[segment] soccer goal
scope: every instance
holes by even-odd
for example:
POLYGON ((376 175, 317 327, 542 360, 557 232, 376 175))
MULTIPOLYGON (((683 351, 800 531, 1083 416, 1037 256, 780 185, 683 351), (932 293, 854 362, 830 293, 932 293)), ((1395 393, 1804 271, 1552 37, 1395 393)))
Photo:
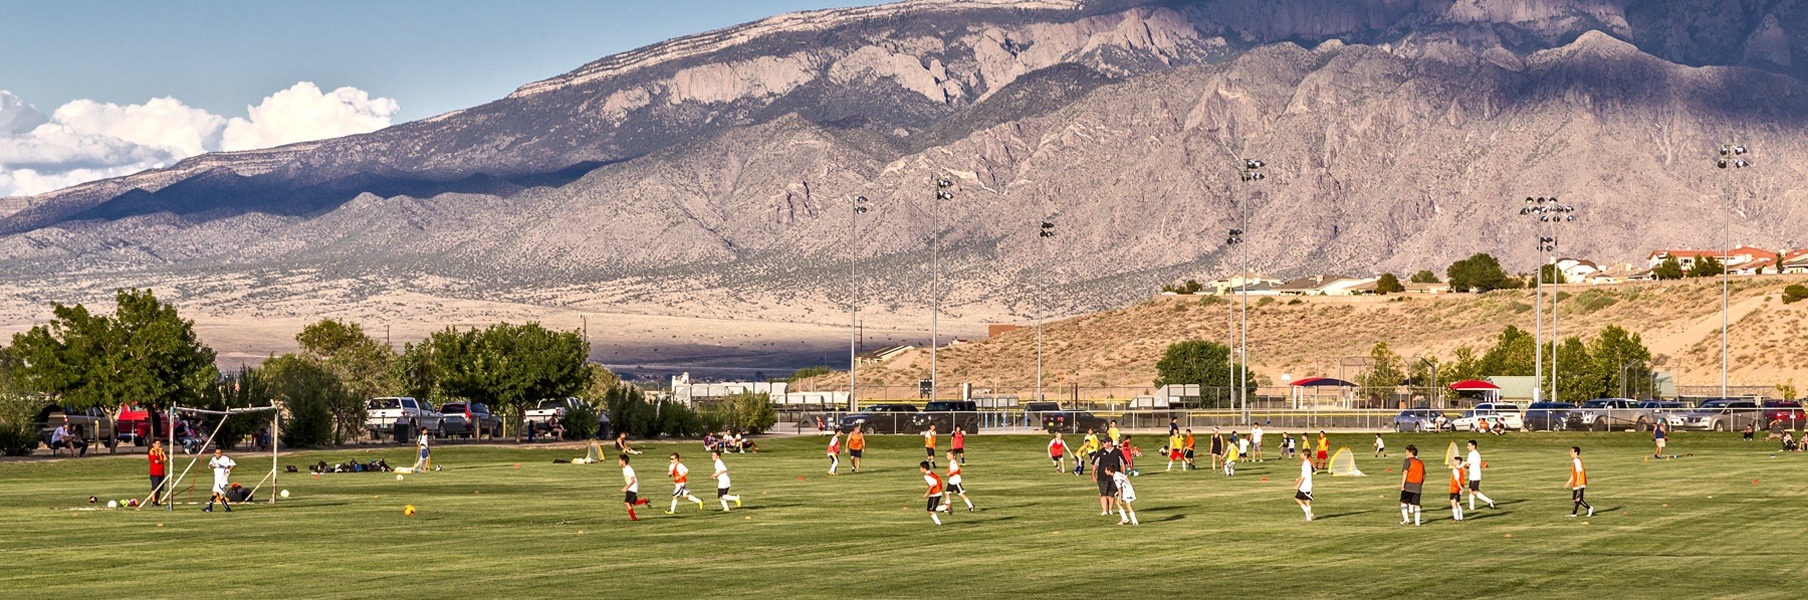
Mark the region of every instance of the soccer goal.
POLYGON ((602 448, 599 442, 595 440, 591 440, 589 444, 586 456, 572 459, 572 464, 595 464, 603 461, 603 453, 602 448))
POLYGON ((1452 463, 1450 462, 1460 456, 1460 451, 1456 442, 1452 441, 1448 445, 1444 461, 1444 466, 1447 467, 1452 463))
POLYGON ((1365 476, 1357 467, 1353 454, 1347 446, 1339 448, 1329 461, 1329 473, 1334 476, 1365 476))
MULTIPOLYGON (((209 447, 213 446, 216 436, 228 420, 235 417, 247 418, 262 413, 269 413, 271 426, 270 433, 270 469, 251 491, 253 499, 259 489, 267 483, 275 488, 278 475, 278 450, 280 434, 280 411, 274 406, 242 408, 235 408, 221 411, 173 406, 169 412, 169 448, 176 448, 177 441, 175 437, 177 416, 181 414, 218 416, 219 421, 186 467, 174 478, 166 479, 162 489, 154 491, 141 502, 140 507, 160 493, 165 500, 165 511, 172 511, 175 503, 173 493, 194 468, 209 447)), ((268 499, 268 504, 275 504, 278 494, 272 493, 268 499)))

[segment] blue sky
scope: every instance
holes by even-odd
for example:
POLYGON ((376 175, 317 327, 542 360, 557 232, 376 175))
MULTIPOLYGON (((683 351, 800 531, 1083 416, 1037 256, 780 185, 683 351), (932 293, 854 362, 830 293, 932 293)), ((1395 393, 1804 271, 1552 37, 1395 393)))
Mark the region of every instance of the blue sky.
POLYGON ((255 149, 366 132, 496 100, 523 84, 560 74, 602 57, 679 36, 725 27, 787 12, 875 3, 870 0, 684 0, 364 1, 162 0, 124 2, 0 0, 0 197, 36 195, 85 182, 157 168, 206 152, 255 149))
POLYGON ((264 97, 304 80, 326 89, 350 86, 399 103, 398 123, 498 99, 522 84, 558 74, 600 57, 667 39, 799 10, 879 3, 874 1, 784 0, 413 1, 409 2, 324 0, 301 2, 195 0, 125 2, 0 0, 0 90, 7 90, 46 113, 76 98, 123 104, 170 96, 215 114, 238 117, 264 97))

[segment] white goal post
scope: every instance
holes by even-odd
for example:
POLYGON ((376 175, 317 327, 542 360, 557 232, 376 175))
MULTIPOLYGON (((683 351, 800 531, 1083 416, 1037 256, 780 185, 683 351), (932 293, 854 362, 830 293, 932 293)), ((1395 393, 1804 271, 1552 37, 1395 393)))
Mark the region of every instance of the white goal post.
MULTIPOLYGON (((271 447, 271 466, 269 471, 252 490, 253 495, 266 481, 275 487, 278 474, 278 453, 280 434, 280 411, 275 405, 262 407, 234 408, 222 411, 176 406, 171 407, 168 414, 169 448, 172 452, 176 446, 177 414, 212 415, 222 417, 190 462, 176 478, 165 480, 161 490, 153 490, 152 496, 145 498, 146 503, 162 491, 166 511, 173 511, 174 501, 173 492, 198 462, 206 449, 214 443, 215 438, 227 420, 235 416, 267 412, 271 413, 270 443, 271 447)), ((267 503, 276 504, 277 494, 272 492, 267 503)))

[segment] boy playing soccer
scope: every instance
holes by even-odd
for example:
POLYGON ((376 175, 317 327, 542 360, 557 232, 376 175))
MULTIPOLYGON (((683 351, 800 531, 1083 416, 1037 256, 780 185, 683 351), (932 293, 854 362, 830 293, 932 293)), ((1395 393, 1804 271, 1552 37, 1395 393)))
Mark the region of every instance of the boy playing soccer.
POLYGON ((727 468, 721 457, 721 451, 719 447, 711 453, 714 460, 714 472, 712 476, 717 482, 717 496, 724 512, 729 511, 728 502, 733 501, 737 507, 742 505, 739 495, 729 495, 731 483, 727 468))
POLYGON ((1587 516, 1592 517, 1593 513, 1593 508, 1584 498, 1587 479, 1583 464, 1579 456, 1581 451, 1578 446, 1571 446, 1570 453, 1572 461, 1572 469, 1567 485, 1571 489, 1573 502, 1572 511, 1569 517, 1576 517, 1578 509, 1587 509, 1587 516))
POLYGON ((1385 443, 1379 433, 1377 433, 1373 444, 1375 455, 1377 457, 1387 457, 1385 443))
POLYGON ((1453 516, 1453 521, 1460 522, 1464 520, 1463 510, 1461 502, 1461 494, 1466 478, 1466 474, 1462 457, 1452 457, 1450 463, 1451 475, 1449 483, 1449 499, 1453 516))
POLYGON ((841 445, 841 439, 839 431, 832 433, 831 440, 827 448, 826 452, 831 462, 827 473, 830 475, 837 475, 841 445))
POLYGON ((1185 432, 1183 458, 1184 456, 1185 464, 1187 470, 1196 470, 1195 453, 1196 441, 1193 433, 1189 427, 1185 432))
POLYGON ((1066 471, 1065 462, 1065 456, 1068 450, 1067 446, 1062 437, 1061 433, 1056 432, 1053 438, 1048 445, 1048 454, 1055 468, 1055 473, 1063 473, 1066 471))
POLYGON ((852 472, 857 473, 860 471, 861 463, 865 446, 865 442, 864 435, 860 427, 857 427, 849 433, 847 439, 848 451, 851 461, 852 472))
POLYGON ((1264 459, 1263 441, 1264 429, 1259 423, 1253 427, 1251 434, 1251 440, 1255 452, 1256 462, 1262 462, 1264 459))
POLYGON ((1087 463, 1096 461, 1097 455, 1100 450, 1100 442, 1095 430, 1089 428, 1087 434, 1083 439, 1081 449, 1082 457, 1076 457, 1075 476, 1085 475, 1085 467, 1087 463))
POLYGON ((950 437, 951 441, 951 461, 957 458, 964 466, 965 462, 964 442, 965 438, 964 430, 959 427, 955 427, 950 437))
POLYGON ((683 464, 679 453, 674 452, 670 454, 669 460, 668 473, 674 484, 674 488, 670 507, 665 514, 675 514, 676 508, 680 498, 696 503, 701 511, 704 502, 690 493, 688 489, 688 478, 689 470, 687 466, 683 464))
POLYGON ((933 470, 935 466, 936 456, 936 429, 932 423, 922 434, 925 440, 925 445, 927 457, 927 461, 933 470))
POLYGON ((1416 526, 1421 525, 1422 515, 1422 492, 1426 474, 1424 463, 1417 456, 1418 451, 1415 445, 1406 446, 1407 457, 1402 466, 1403 475, 1400 498, 1402 525, 1406 525, 1409 521, 1416 526))
POLYGON ((208 463, 214 474, 214 482, 210 499, 208 505, 204 508, 204 512, 212 512, 215 500, 222 504, 226 512, 232 512, 232 510, 227 493, 231 471, 236 467, 236 462, 229 457, 224 455, 222 449, 216 447, 213 456, 208 463))
POLYGON ((1236 463, 1240 456, 1238 441, 1241 437, 1233 430, 1227 440, 1226 449, 1226 453, 1223 458, 1222 470, 1226 477, 1234 476, 1236 463))
MULTIPOLYGON (((948 453, 949 464, 947 468, 947 494, 958 495, 966 505, 969 512, 975 511, 974 505, 965 493, 962 475, 964 465, 957 460, 957 453, 951 449, 948 453)), ((951 508, 952 499, 945 494, 944 498, 948 511, 952 513, 951 508)))
POLYGON ((1469 510, 1475 510, 1475 500, 1479 497, 1492 509, 1496 506, 1493 500, 1481 492, 1481 483, 1483 462, 1479 453, 1477 442, 1472 439, 1466 442, 1468 450, 1466 464, 1468 478, 1469 496, 1469 510))
POLYGON ((624 495, 624 503, 631 520, 638 521, 634 508, 636 506, 648 504, 649 501, 638 497, 638 480, 634 470, 629 464, 630 460, 628 454, 620 454, 617 460, 621 468, 625 483, 621 490, 624 495))
MULTIPOLYGON (((1166 454, 1168 455, 1167 471, 1171 471, 1173 464, 1177 461, 1182 461, 1183 459, 1182 449, 1183 439, 1179 432, 1175 431, 1169 436, 1166 454)), ((1183 462, 1183 472, 1185 469, 1185 463, 1183 462)))
POLYGON ((1300 473, 1295 483, 1296 491, 1295 500, 1303 512, 1305 520, 1309 522, 1313 519, 1311 505, 1312 499, 1312 480, 1315 469, 1309 458, 1303 455, 1300 458, 1300 473))
POLYGON ((930 461, 925 460, 918 464, 926 485, 926 491, 923 497, 927 500, 927 511, 937 526, 942 524, 937 513, 943 510, 943 502, 944 490, 942 480, 934 471, 930 461))
POLYGON ((1317 439, 1317 446, 1316 457, 1318 469, 1328 469, 1328 450, 1329 444, 1325 433, 1322 429, 1317 439))
POLYGON ((1115 490, 1115 501, 1120 517, 1119 525, 1139 525, 1132 503, 1136 500, 1135 492, 1128 477, 1121 471, 1114 470, 1109 473, 1114 482, 1115 490))
POLYGON ((1237 454, 1240 460, 1247 461, 1250 454, 1251 439, 1249 435, 1237 436, 1233 431, 1233 437, 1236 441, 1237 454))

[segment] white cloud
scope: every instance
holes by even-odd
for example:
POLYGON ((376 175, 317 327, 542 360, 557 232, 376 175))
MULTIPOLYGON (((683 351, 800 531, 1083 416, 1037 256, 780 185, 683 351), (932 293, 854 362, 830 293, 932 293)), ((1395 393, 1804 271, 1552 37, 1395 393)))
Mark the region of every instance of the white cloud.
POLYGON ((8 92, 0 89, 0 197, 38 194, 85 182, 166 166, 188 157, 211 151, 255 149, 373 131, 388 126, 400 107, 393 99, 374 98, 362 90, 346 86, 324 94, 314 83, 302 82, 264 98, 260 104, 247 107, 247 116, 227 119, 167 97, 125 106, 82 99, 66 103, 47 117, 8 92))

